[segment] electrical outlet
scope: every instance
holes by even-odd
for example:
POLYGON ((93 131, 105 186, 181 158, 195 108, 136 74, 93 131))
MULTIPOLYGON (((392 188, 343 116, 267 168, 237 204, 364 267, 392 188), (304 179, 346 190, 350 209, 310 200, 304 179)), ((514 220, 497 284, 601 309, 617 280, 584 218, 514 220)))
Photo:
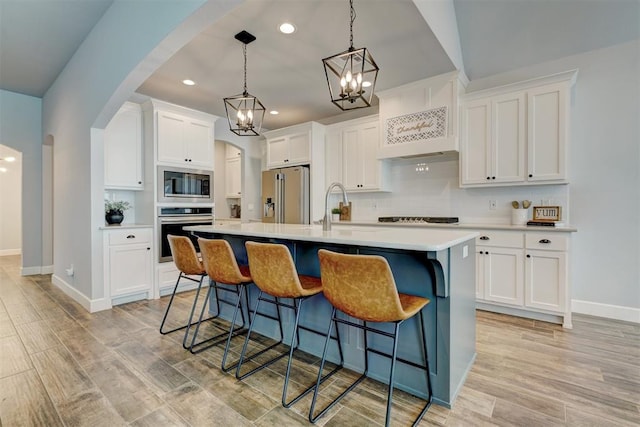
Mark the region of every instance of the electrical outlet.
POLYGON ((490 200, 489 203, 489 210, 496 210, 497 206, 497 204, 496 200, 490 200))

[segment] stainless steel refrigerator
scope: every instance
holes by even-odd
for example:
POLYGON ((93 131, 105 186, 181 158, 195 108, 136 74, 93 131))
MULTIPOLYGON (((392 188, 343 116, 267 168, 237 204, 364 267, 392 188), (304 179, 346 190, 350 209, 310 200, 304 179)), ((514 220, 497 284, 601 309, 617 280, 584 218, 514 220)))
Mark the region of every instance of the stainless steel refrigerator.
POLYGON ((310 224, 309 177, 309 169, 305 166, 298 166, 264 171, 262 174, 262 201, 263 207, 262 222, 271 223, 310 224))

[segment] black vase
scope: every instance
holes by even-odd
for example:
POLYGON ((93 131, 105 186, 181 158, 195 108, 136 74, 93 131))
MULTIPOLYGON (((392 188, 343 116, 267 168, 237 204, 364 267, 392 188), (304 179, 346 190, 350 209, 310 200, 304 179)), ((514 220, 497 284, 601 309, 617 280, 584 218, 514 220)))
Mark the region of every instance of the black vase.
POLYGON ((117 211, 114 210, 107 212, 105 216, 106 222, 111 225, 115 224, 119 224, 123 221, 124 217, 123 212, 121 211, 117 211))

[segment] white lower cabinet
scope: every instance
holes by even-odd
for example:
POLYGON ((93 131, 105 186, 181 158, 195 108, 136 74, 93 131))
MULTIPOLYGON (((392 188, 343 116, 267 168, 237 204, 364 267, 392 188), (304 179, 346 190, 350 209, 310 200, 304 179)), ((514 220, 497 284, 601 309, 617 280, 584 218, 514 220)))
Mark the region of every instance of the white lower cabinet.
POLYGON ((126 302, 137 299, 152 298, 153 271, 152 266, 152 238, 153 232, 152 228, 135 228, 137 229, 107 230, 104 239, 105 251, 104 280, 113 303, 126 302), (130 300, 117 301, 119 297, 132 296, 130 300))
POLYGON ((476 297, 480 308, 548 320, 561 316, 564 328, 571 328, 571 315, 569 290, 568 263, 569 237, 560 232, 536 232, 479 230, 480 235, 476 240, 476 297))

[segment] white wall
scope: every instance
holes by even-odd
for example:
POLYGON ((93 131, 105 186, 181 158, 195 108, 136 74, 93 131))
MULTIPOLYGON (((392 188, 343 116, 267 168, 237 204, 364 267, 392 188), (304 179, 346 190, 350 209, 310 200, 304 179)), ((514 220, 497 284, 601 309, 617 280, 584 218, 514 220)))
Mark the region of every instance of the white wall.
POLYGON ((10 162, 4 161, 0 161, 0 201, 0 256, 7 255, 21 255, 22 239, 21 235, 22 229, 22 199, 21 195, 22 191, 22 157, 21 153, 6 146, 0 145, 0 158, 14 157, 16 161, 10 162))
POLYGON ((12 92, 0 90, 0 143, 22 153, 22 255, 22 274, 36 274, 41 272, 43 255, 42 232, 42 142, 41 112, 42 104, 41 99, 12 92))
POLYGON ((104 222, 103 198, 102 185, 102 143, 101 132, 116 111, 151 73, 189 40, 241 1, 237 0, 217 1, 191 0, 187 1, 168 0, 160 2, 114 2, 84 41, 43 98, 43 127, 45 135, 51 135, 54 140, 53 166, 54 172, 54 281, 75 296, 86 299, 86 305, 90 305, 93 299, 102 297, 102 233, 99 228, 104 222), (71 278, 64 277, 64 269, 74 263, 76 274, 71 278))
POLYGON ((391 165, 392 193, 352 194, 354 219, 373 219, 385 215, 459 215, 463 221, 510 223, 510 200, 530 199, 535 202, 549 198, 568 208, 570 224, 579 230, 572 235, 572 295, 574 311, 640 321, 640 58, 640 41, 585 53, 471 82, 467 91, 471 92, 578 68, 579 72, 572 97, 571 140, 569 161, 570 185, 465 190, 458 188, 458 162, 454 160, 444 161, 432 158, 394 160, 391 165), (429 166, 429 172, 420 174, 415 171, 416 164, 425 161, 429 166), (488 203, 492 198, 498 201, 498 210, 489 212, 488 203))

